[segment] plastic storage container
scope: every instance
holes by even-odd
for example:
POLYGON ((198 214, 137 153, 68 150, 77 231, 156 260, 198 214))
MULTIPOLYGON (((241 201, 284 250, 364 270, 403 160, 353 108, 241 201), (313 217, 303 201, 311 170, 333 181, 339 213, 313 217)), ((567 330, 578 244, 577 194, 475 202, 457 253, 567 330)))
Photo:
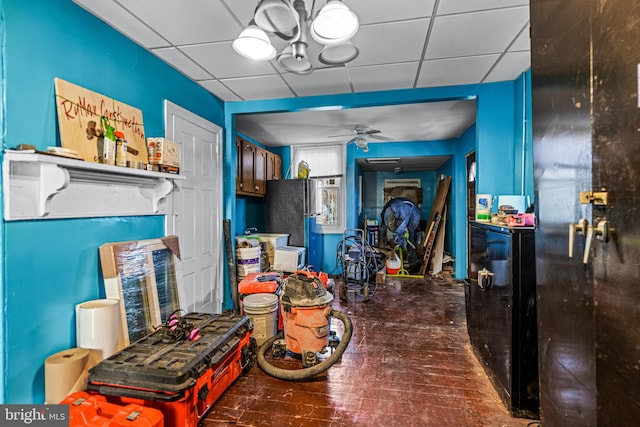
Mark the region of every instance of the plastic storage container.
POLYGON ((132 403, 158 409, 163 413, 166 426, 179 427, 195 427, 213 404, 252 362, 251 353, 251 322, 248 316, 219 315, 204 313, 191 313, 181 317, 190 327, 199 329, 200 338, 194 341, 182 340, 171 342, 162 329, 148 335, 90 369, 87 390, 106 396, 109 403, 124 405, 132 403))

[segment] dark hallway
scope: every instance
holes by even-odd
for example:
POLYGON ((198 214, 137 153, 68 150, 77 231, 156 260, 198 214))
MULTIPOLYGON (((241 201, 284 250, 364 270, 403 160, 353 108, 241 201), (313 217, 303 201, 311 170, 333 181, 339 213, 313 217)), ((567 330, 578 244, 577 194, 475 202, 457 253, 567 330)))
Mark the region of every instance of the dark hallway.
POLYGON ((472 352, 466 329, 464 294, 464 284, 435 279, 429 280, 387 278, 386 285, 380 285, 374 297, 367 303, 342 303, 334 301, 334 307, 349 314, 354 324, 353 337, 341 361, 312 382, 286 382, 269 377, 257 365, 246 375, 239 378, 215 404, 203 424, 207 427, 232 425, 243 426, 381 426, 496 427, 537 426, 537 421, 511 417, 472 352))

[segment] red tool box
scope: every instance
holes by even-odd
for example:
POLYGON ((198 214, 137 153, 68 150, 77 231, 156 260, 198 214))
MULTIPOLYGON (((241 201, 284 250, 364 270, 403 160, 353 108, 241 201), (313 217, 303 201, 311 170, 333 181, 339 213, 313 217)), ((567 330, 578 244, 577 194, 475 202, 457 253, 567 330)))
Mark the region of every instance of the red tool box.
POLYGON ((80 391, 67 396, 61 403, 70 405, 69 418, 69 426, 74 427, 88 426, 95 427, 118 427, 122 426, 139 427, 164 427, 164 417, 161 411, 157 409, 145 407, 137 404, 130 404, 123 406, 107 402, 106 397, 96 394, 92 394, 80 391))
POLYGON ((121 405, 134 404, 159 409, 164 416, 166 426, 177 427, 195 427, 214 403, 237 378, 253 366, 255 359, 255 341, 250 337, 252 326, 248 316, 235 316, 227 314, 190 313, 180 317, 180 327, 185 330, 184 336, 199 336, 196 340, 176 339, 171 335, 176 332, 166 325, 98 364, 89 371, 88 390, 105 396, 108 402, 121 405))

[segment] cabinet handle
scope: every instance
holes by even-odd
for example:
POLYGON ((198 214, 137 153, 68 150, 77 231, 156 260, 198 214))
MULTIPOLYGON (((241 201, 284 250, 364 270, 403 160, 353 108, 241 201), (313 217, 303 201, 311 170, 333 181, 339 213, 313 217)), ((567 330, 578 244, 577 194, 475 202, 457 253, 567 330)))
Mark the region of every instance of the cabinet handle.
POLYGON ((591 247, 593 236, 593 226, 589 224, 587 231, 585 245, 583 260, 583 263, 586 264, 588 263, 589 254, 591 247))
POLYGON ((596 227, 589 225, 588 227, 585 245, 584 257, 583 258, 583 263, 586 264, 588 263, 589 256, 594 234, 596 235, 597 239, 602 241, 606 243, 609 239, 609 230, 608 221, 604 220, 599 222, 596 227))
POLYGON ((586 236, 588 225, 588 220, 585 218, 580 218, 577 223, 569 223, 569 242, 568 255, 570 258, 573 257, 573 252, 575 241, 575 234, 579 232, 582 236, 586 236))

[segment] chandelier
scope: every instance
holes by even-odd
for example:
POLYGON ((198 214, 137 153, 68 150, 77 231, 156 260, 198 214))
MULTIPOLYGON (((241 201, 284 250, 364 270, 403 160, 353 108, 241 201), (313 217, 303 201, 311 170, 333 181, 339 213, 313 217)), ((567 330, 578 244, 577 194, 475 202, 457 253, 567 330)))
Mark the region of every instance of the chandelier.
POLYGON ((232 45, 234 50, 242 56, 253 60, 267 61, 275 58, 280 67, 292 73, 304 75, 313 72, 313 66, 307 55, 309 35, 316 41, 324 46, 318 57, 319 62, 328 65, 342 65, 356 58, 360 51, 349 41, 359 29, 359 18, 340 0, 328 0, 312 19, 306 12, 304 0, 268 0, 261 0, 255 10, 253 19, 234 41, 232 45), (269 33, 289 43, 278 55, 270 39, 269 33))

